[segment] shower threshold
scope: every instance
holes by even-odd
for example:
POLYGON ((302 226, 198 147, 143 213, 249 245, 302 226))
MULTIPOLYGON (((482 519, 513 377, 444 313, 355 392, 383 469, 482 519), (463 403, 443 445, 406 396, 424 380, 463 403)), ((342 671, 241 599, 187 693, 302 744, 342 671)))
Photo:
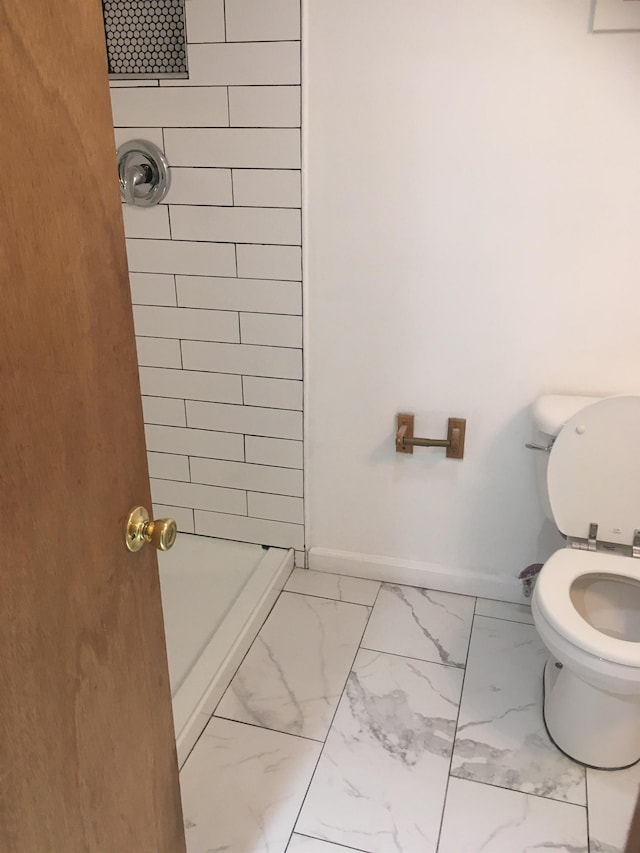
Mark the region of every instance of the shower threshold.
POLYGON ((183 764, 280 592, 293 568, 294 558, 292 551, 181 533, 172 551, 159 554, 159 568, 174 719, 179 765, 183 764))

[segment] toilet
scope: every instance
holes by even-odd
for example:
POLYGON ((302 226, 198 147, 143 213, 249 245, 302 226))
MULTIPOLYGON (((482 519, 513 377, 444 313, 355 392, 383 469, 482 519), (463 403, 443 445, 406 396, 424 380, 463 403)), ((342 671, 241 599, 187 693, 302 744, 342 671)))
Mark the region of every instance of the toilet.
POLYGON ((536 442, 538 476, 544 510, 566 538, 566 546, 551 555, 540 571, 531 604, 535 626, 550 654, 543 674, 544 720, 550 738, 561 751, 582 764, 601 769, 621 769, 640 761, 640 395, 598 398, 551 395, 538 398, 533 408, 536 442))

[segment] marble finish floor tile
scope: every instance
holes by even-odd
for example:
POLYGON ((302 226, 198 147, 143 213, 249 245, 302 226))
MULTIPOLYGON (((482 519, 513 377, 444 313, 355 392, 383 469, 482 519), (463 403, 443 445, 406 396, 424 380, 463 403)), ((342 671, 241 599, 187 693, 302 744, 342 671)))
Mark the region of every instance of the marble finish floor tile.
POLYGON ((294 569, 284 589, 288 591, 317 596, 364 605, 373 605, 381 585, 380 582, 340 575, 304 569, 294 569))
POLYGON ((630 824, 640 785, 640 763, 626 770, 612 771, 603 771, 586 768, 590 845, 590 853, 623 853, 630 824))
POLYGON ((586 808, 487 785, 452 778, 449 783, 438 853, 532 853, 543 850, 552 850, 556 853, 588 853, 586 808))
POLYGON ((323 740, 327 733, 363 633, 370 610, 364 606, 286 592, 281 595, 216 709, 215 715, 313 739, 323 740))
POLYGON ((322 746, 312 741, 239 723, 213 718, 186 763, 181 774, 181 785, 188 853, 210 853, 215 850, 230 853, 282 853, 286 849, 293 826, 322 746))
POLYGON ((349 848, 338 845, 307 836, 294 833, 287 849, 287 853, 354 853, 354 848, 349 848))
POLYGON ((471 597, 385 583, 379 593, 362 644, 366 648, 464 668, 473 616, 475 599, 471 597))
POLYGON ((476 599, 475 615, 491 617, 530 624, 534 624, 531 607, 527 605, 482 598, 476 599))
POLYGON ((475 617, 453 755, 451 774, 458 777, 583 805, 586 797, 584 768, 564 756, 549 740, 542 720, 542 672, 548 653, 533 626, 486 617, 475 617))
POLYGON ((403 851, 407 853, 435 853, 445 793, 463 673, 456 668, 367 650, 360 650, 296 826, 296 832, 372 853, 403 851))

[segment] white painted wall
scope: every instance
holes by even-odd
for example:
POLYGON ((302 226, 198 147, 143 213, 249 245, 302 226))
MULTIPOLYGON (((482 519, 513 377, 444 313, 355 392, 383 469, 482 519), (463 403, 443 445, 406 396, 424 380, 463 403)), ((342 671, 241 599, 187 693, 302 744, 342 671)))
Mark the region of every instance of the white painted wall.
POLYGON ((455 569, 511 575, 547 553, 558 541, 543 521, 535 491, 533 454, 522 446, 530 437, 528 407, 537 395, 547 392, 597 394, 640 391, 640 34, 588 34, 589 0, 316 0, 305 3, 306 337, 308 393, 308 545, 441 564, 455 569), (465 460, 445 460, 443 450, 417 450, 413 456, 396 455, 393 442, 394 415, 399 411, 416 411, 416 434, 443 437, 448 414, 469 419, 465 460))

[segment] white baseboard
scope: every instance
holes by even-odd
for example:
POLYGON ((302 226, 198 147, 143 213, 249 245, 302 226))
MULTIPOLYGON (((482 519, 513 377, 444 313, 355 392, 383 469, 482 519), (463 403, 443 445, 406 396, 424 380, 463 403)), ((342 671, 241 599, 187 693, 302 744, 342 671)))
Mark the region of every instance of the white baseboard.
POLYGON ((309 568, 317 571, 408 585, 517 603, 528 603, 522 593, 522 583, 515 577, 476 572, 435 563, 428 563, 381 556, 319 548, 311 548, 309 554, 309 568))

